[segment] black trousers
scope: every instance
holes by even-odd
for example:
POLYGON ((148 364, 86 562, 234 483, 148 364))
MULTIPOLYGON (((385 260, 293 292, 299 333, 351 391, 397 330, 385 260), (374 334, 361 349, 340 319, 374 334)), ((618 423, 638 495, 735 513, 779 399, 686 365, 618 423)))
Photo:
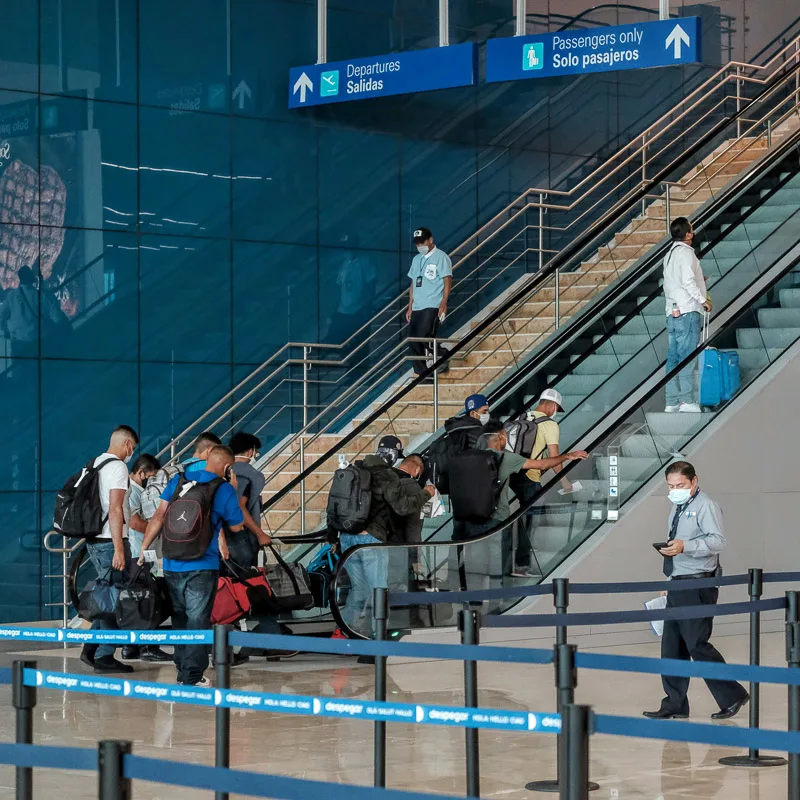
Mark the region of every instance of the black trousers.
MULTIPOLYGON (((679 620, 665 620, 660 652, 663 658, 719 663, 725 663, 724 658, 709 641, 712 632, 713 617, 699 619, 679 620)), ((688 696, 689 677, 662 676, 662 683, 666 696, 662 701, 661 708, 677 714, 689 714, 688 696)), ((667 608, 701 605, 716 605, 718 597, 718 588, 670 590, 667 595, 667 608)), ((746 691, 740 684, 734 681, 706 680, 706 684, 721 709, 727 708, 744 698, 746 691)))
MULTIPOLYGON (((416 311, 412 311, 408 335, 413 338, 431 338, 436 336, 439 323, 438 308, 430 308, 416 311)), ((417 357, 425 357, 428 344, 424 342, 409 341, 408 345, 411 355, 417 357)), ((426 370, 425 360, 418 358, 412 362, 415 374, 420 375, 426 370)))

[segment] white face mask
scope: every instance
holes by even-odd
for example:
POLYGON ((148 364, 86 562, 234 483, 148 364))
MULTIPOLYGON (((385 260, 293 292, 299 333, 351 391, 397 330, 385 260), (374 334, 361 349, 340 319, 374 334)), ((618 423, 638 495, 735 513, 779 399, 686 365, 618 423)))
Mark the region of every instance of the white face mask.
POLYGON ((420 255, 427 255, 429 251, 428 246, 426 245, 417 245, 417 249, 420 255))
POLYGON ((484 426, 490 421, 490 414, 488 412, 480 414, 479 419, 480 423, 484 426))
POLYGON ((670 489, 668 497, 671 502, 677 505, 682 505, 688 502, 691 498, 691 489, 678 488, 680 489, 670 489))

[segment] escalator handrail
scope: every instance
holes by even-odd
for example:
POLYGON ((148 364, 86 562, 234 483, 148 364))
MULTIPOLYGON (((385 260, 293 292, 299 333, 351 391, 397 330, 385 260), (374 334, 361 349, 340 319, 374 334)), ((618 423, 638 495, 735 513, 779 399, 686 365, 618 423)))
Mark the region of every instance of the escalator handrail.
MULTIPOLYGON (((540 287, 577 253, 601 236, 611 221, 620 217, 644 199, 671 174, 729 126, 744 118, 752 106, 774 88, 770 83, 778 75, 776 71, 760 94, 743 104, 739 111, 721 120, 695 142, 685 149, 680 157, 663 168, 611 212, 607 212, 561 251, 540 271, 535 274, 530 282, 514 292, 482 320, 431 367, 373 411, 332 447, 270 497, 264 507, 265 512, 291 491, 327 460, 337 453, 369 427, 390 408, 445 365, 501 318, 524 298, 540 287)), ((780 76, 781 83, 796 73, 800 74, 800 63, 796 63, 780 76)), ((572 333, 571 323, 553 336, 557 338, 567 332, 572 333)))
MULTIPOLYGON (((751 311, 751 305, 756 298, 769 291, 789 272, 800 264, 800 244, 794 244, 790 250, 777 258, 769 276, 762 274, 759 287, 752 286, 724 311, 725 319, 717 327, 708 341, 702 343, 678 365, 661 378, 639 398, 643 383, 634 388, 620 403, 621 412, 603 421, 589 434, 592 438, 584 445, 589 453, 605 440, 614 429, 624 422, 625 418, 662 390, 670 380, 676 376, 685 365, 693 361, 720 336, 724 335, 743 315, 751 311), (785 262, 777 267, 778 262, 785 262)), ((545 494, 556 486, 580 462, 572 462, 564 466, 563 471, 546 482, 535 499, 522 505, 505 520, 481 535, 457 542, 451 540, 427 541, 419 543, 383 544, 379 545, 366 543, 350 549, 343 554, 334 573, 334 585, 346 562, 353 552, 366 548, 384 547, 409 549, 413 547, 448 547, 471 546, 497 535, 522 518, 545 494)), ((331 610, 340 627, 355 638, 364 638, 344 624, 335 601, 336 594, 335 589, 332 593, 331 610)), ((606 524, 606 519, 597 520, 598 527, 606 524)), ((576 542, 576 548, 584 543, 584 539, 576 542)), ((691 437, 690 441, 699 435, 699 431, 691 437)), ((642 485, 646 484, 651 478, 642 481, 642 485)))

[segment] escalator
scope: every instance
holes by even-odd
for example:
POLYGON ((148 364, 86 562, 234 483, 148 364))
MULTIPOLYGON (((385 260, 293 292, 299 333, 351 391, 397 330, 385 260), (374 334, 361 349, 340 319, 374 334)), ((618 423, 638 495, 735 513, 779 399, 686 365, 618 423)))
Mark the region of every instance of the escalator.
MULTIPOLYGON (((698 414, 663 412, 667 341, 663 295, 660 285, 663 257, 670 243, 664 242, 604 293, 570 325, 492 391, 490 398, 493 414, 505 421, 531 408, 543 387, 554 386, 564 395, 565 417, 560 420, 562 451, 580 447, 591 451, 590 460, 568 467, 569 478, 583 486, 575 495, 562 496, 558 478, 550 481, 530 507, 519 509, 493 532, 466 543, 452 544, 452 521, 447 514, 425 530, 422 546, 390 546, 383 551, 391 590, 467 590, 517 587, 543 581, 636 495, 638 491, 725 412, 726 403, 698 414), (511 577, 515 536, 528 535, 530 518, 534 564, 529 578, 511 577), (411 580, 412 571, 423 579, 411 580)), ((715 307, 709 346, 738 351, 744 392, 800 338, 800 139, 795 133, 763 163, 758 172, 745 177, 698 214, 696 243, 715 307)), ((445 604, 392 609, 390 627, 400 630, 452 626, 458 607, 445 604)), ((347 602, 347 562, 356 550, 346 553, 339 568, 333 606, 334 618, 352 635, 366 635, 370 620, 363 618, 357 630, 348 630, 341 613, 347 602)), ((482 613, 504 613, 518 602, 510 598, 483 604, 482 613)))

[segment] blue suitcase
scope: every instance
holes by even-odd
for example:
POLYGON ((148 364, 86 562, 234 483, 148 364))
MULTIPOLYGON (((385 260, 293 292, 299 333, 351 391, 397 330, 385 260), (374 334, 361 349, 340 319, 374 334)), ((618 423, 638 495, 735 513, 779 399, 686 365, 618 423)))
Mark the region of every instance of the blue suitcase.
POLYGON ((713 407, 729 400, 736 394, 741 384, 741 377, 738 352, 734 350, 719 350, 715 348, 708 348, 699 356, 699 405, 713 407))

